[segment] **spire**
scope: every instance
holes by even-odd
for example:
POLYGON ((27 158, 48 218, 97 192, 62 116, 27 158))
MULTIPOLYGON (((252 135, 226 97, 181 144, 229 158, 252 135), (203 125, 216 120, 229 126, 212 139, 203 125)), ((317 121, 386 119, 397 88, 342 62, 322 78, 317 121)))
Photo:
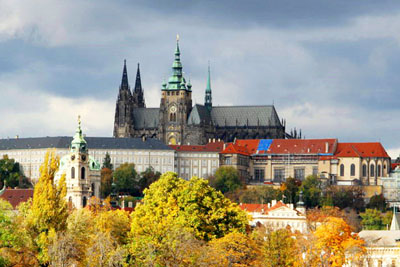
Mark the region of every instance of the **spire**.
POLYGON ((78 118, 78 126, 75 133, 74 137, 71 143, 71 151, 75 152, 76 151, 83 152, 87 152, 87 144, 83 136, 81 126, 81 119, 79 115, 78 118))
POLYGON ((137 67, 137 71, 135 85, 134 92, 137 93, 142 92, 141 76, 140 75, 140 66, 138 62, 137 67))
POLYGON ((124 61, 123 73, 122 78, 120 90, 121 89, 129 90, 129 85, 127 71, 126 62, 126 58, 124 61))
POLYGON ((175 58, 173 63, 172 66, 172 74, 168 80, 168 83, 166 87, 163 86, 162 90, 191 90, 186 86, 186 82, 183 76, 182 65, 180 59, 179 37, 179 35, 177 35, 177 36, 175 53, 175 58))
POLYGON ((206 108, 210 111, 212 107, 212 94, 211 90, 210 73, 210 61, 208 64, 208 70, 207 83, 205 93, 205 104, 206 108))
POLYGON ((390 228, 390 231, 400 230, 400 225, 397 214, 396 213, 396 207, 394 207, 393 216, 390 228))

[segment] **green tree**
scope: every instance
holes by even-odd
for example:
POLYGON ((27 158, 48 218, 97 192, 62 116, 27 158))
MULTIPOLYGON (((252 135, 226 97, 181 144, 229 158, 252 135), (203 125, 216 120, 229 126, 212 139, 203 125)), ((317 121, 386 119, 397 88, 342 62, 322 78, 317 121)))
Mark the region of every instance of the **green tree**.
POLYGON ((347 208, 352 208, 359 212, 365 209, 364 195, 362 188, 358 186, 331 186, 327 188, 325 200, 331 198, 331 202, 333 205, 342 209, 347 208))
POLYGON ((4 181, 8 187, 16 188, 14 187, 25 188, 32 187, 32 186, 28 178, 25 177, 21 171, 19 163, 14 160, 9 158, 8 155, 3 155, 3 157, 0 161, 0 183, 1 189, 4 185, 4 181))
POLYGON ((135 165, 132 163, 124 163, 114 171, 114 176, 116 187, 119 192, 121 192, 136 196, 140 195, 139 188, 139 178, 135 169, 135 165))
POLYGON ((156 172, 153 167, 150 167, 140 174, 139 189, 142 196, 144 189, 149 187, 152 183, 156 181, 160 178, 161 174, 160 172, 156 172))
POLYGON ((101 197, 104 198, 108 197, 111 193, 112 190, 113 174, 112 170, 108 168, 104 167, 101 170, 101 187, 100 189, 101 193, 101 197))
POLYGON ((367 206, 367 208, 372 209, 377 209, 383 212, 384 211, 386 210, 387 206, 386 200, 382 193, 378 195, 375 195, 371 197, 369 202, 367 206))
POLYGON ((321 190, 321 182, 316 176, 310 175, 303 181, 301 186, 300 189, 303 193, 304 200, 303 198, 303 200, 307 208, 312 208, 316 207, 320 205, 322 188, 321 190))
POLYGON ((364 229, 367 230, 380 230, 384 228, 382 217, 381 213, 376 209, 365 209, 367 210, 363 213, 360 213, 360 215, 362 219, 361 223, 364 229))
POLYGON ((263 204, 269 203, 273 200, 281 200, 282 198, 282 193, 281 191, 270 186, 264 185, 266 186, 257 186, 249 188, 242 189, 237 192, 238 198, 235 202, 246 203, 259 203, 257 204, 265 203, 263 204))
MULTIPOLYGON (((168 234, 167 229, 180 228, 185 229, 194 235, 197 239, 206 241, 221 237, 231 232, 237 231, 244 233, 248 224, 247 214, 218 191, 209 186, 207 180, 195 177, 188 181, 177 177, 177 173, 167 172, 161 176, 159 180, 150 185, 150 187, 144 191, 144 196, 143 203, 136 206, 135 210, 132 214, 132 221, 130 235, 130 252, 132 259, 142 258, 143 247, 152 247, 154 252, 154 257, 160 256, 158 253, 163 246, 168 234)), ((175 245, 172 242, 170 246, 175 245)))
POLYGON ((287 180, 283 183, 282 184, 280 190, 283 192, 285 203, 297 203, 298 199, 298 195, 299 189, 301 185, 301 181, 297 179, 289 177, 289 178, 285 179, 287 180))
POLYGON ((238 170, 233 167, 228 166, 224 166, 219 168, 218 168, 214 176, 215 177, 210 177, 210 185, 223 193, 232 192, 238 189, 243 185, 241 179, 240 181, 238 170))
POLYGON ((113 170, 113 163, 112 165, 110 155, 107 151, 104 159, 102 168, 107 168, 111 170, 113 170))

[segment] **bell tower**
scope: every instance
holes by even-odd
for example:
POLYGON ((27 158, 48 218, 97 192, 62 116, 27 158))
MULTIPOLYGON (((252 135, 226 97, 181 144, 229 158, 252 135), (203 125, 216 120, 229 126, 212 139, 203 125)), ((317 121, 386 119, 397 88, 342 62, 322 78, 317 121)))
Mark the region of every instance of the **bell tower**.
POLYGON ((162 93, 160 107, 160 124, 159 139, 164 141, 167 144, 184 144, 184 129, 187 124, 188 117, 192 108, 192 93, 190 81, 187 84, 183 75, 182 66, 180 58, 179 35, 177 35, 177 40, 175 52, 175 58, 172 67, 172 74, 168 80, 168 83, 164 82, 162 85, 162 93))

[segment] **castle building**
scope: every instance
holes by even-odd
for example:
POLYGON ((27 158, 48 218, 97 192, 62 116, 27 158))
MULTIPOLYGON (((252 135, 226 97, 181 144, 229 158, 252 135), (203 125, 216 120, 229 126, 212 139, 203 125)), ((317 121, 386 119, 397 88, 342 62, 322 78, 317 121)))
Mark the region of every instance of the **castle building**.
POLYGON ((94 196, 100 199, 100 185, 101 181, 100 176, 100 163, 90 156, 89 156, 87 143, 82 135, 81 124, 79 119, 79 124, 71 144, 70 153, 61 158, 59 169, 55 176, 55 181, 57 181, 64 175, 66 176, 67 196, 66 194, 67 201, 77 208, 81 208, 86 206, 90 197, 94 196))
POLYGON ((285 133, 285 122, 280 120, 273 105, 253 106, 213 106, 212 99, 211 80, 209 67, 205 95, 204 105, 198 104, 192 105, 192 84, 184 78, 178 38, 175 51, 175 58, 172 65, 172 74, 167 82, 162 83, 160 108, 146 108, 141 82, 139 66, 138 65, 135 88, 131 91, 128 81, 126 62, 124 64, 122 79, 116 104, 114 127, 114 137, 147 137, 158 138, 166 144, 175 145, 202 145, 213 139, 230 142, 237 138, 243 139, 266 138, 283 138, 292 137, 285 133))

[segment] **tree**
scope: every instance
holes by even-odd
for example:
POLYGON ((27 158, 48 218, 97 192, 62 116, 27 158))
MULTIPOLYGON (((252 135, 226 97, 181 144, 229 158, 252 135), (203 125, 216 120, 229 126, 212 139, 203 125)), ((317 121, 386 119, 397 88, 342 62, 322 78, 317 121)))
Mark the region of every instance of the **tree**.
POLYGON ((301 181, 297 179, 289 177, 289 178, 285 179, 287 180, 283 183, 282 184, 280 190, 281 190, 284 196, 285 203, 293 203, 293 204, 297 203, 298 199, 297 194, 298 196, 299 189, 301 185, 301 181))
POLYGON ((233 201, 241 203, 257 203, 259 204, 264 203, 269 203, 273 200, 281 200, 282 198, 282 192, 279 190, 267 185, 262 185, 264 186, 259 186, 248 188, 243 188, 238 190, 232 194, 227 194, 226 196, 230 198, 233 201))
POLYGON ((113 163, 112 165, 110 155, 107 151, 104 159, 102 168, 106 168, 112 170, 113 170, 113 163))
POLYGON ((43 163, 40 168, 40 175, 38 183, 35 185, 32 206, 29 216, 29 223, 32 230, 31 232, 31 239, 34 240, 39 250, 38 259, 44 264, 49 263, 49 257, 47 251, 48 246, 52 238, 55 237, 58 231, 64 231, 66 228, 66 220, 68 216, 67 209, 67 203, 65 199, 66 195, 66 190, 65 175, 62 175, 57 185, 55 184, 54 177, 59 165, 59 159, 54 152, 47 152, 43 163))
POLYGON ((303 193, 304 200, 303 198, 303 200, 307 208, 313 208, 320 205, 321 195, 322 190, 321 187, 321 182, 316 176, 312 175, 310 175, 303 181, 301 186, 300 189, 303 193))
POLYGON ((136 196, 140 195, 138 181, 138 176, 135 169, 135 165, 132 163, 124 163, 114 171, 114 175, 116 187, 119 192, 121 192, 132 195, 136 196))
POLYGON ((372 209, 377 209, 381 211, 382 212, 386 210, 387 206, 386 200, 382 193, 378 195, 375 195, 371 197, 369 202, 367 206, 367 208, 372 209))
POLYGON ((326 191, 326 198, 332 198, 332 205, 338 207, 342 209, 347 208, 352 208, 359 212, 365 208, 365 206, 362 187, 357 186, 329 186, 326 191))
POLYGON ((143 246, 152 246, 156 252, 160 250, 164 241, 167 237, 166 229, 182 228, 194 235, 197 239, 206 241, 221 237, 231 232, 236 231, 244 233, 248 224, 248 219, 246 213, 228 199, 224 197, 222 193, 210 187, 207 180, 195 177, 188 181, 178 178, 176 173, 168 172, 161 176, 159 180, 150 185, 150 187, 144 191, 144 196, 143 203, 136 206, 135 210, 132 214, 132 221, 130 235, 130 253, 133 259, 139 257, 143 246))
POLYGON ((352 234, 352 229, 343 219, 335 217, 328 217, 322 224, 318 226, 314 234, 316 238, 315 243, 315 250, 320 257, 319 259, 322 266, 342 266, 350 261, 354 262, 358 262, 366 252, 364 245, 364 241, 359 238, 356 234, 352 234))
POLYGON ((14 160, 9 158, 8 155, 3 155, 3 157, 0 161, 0 188, 3 188, 5 182, 8 187, 15 188, 15 187, 24 188, 32 187, 32 185, 29 180, 29 179, 24 176, 21 171, 19 163, 14 160))
MULTIPOLYGON (((264 240, 263 245, 264 266, 293 266, 301 260, 300 251, 298 246, 296 240, 290 230, 286 229, 279 229, 275 231, 267 230, 266 232, 264 228, 261 228, 265 234, 262 239, 264 240)), ((300 264, 297 266, 301 266, 300 264)))
POLYGON ((213 178, 212 176, 210 180, 210 185, 223 193, 232 192, 238 189, 242 186, 242 181, 240 180, 238 170, 233 167, 227 166, 223 166, 219 168, 218 168, 213 178))
MULTIPOLYGON (((235 232, 232 232, 219 239, 215 239, 210 242, 210 246, 223 258, 223 262, 222 266, 230 266, 234 267, 247 266, 262 266, 261 262, 262 262, 261 246, 260 243, 244 234, 235 232)), ((265 265, 268 266, 284 266, 282 265, 265 265)))
POLYGON ((111 169, 104 167, 101 170, 101 187, 100 189, 101 193, 101 197, 104 198, 108 197, 111 193, 112 191, 113 173, 111 169))
POLYGON ((362 219, 361 223, 364 229, 367 230, 383 230, 385 226, 383 223, 383 218, 381 212, 376 209, 365 209, 367 210, 363 213, 359 213, 362 219))
POLYGON ((159 179, 161 175, 161 173, 157 171, 157 172, 155 171, 153 167, 150 167, 145 170, 145 171, 141 173, 140 178, 139 185, 139 189, 141 193, 142 196, 144 189, 148 188, 151 184, 159 179))

